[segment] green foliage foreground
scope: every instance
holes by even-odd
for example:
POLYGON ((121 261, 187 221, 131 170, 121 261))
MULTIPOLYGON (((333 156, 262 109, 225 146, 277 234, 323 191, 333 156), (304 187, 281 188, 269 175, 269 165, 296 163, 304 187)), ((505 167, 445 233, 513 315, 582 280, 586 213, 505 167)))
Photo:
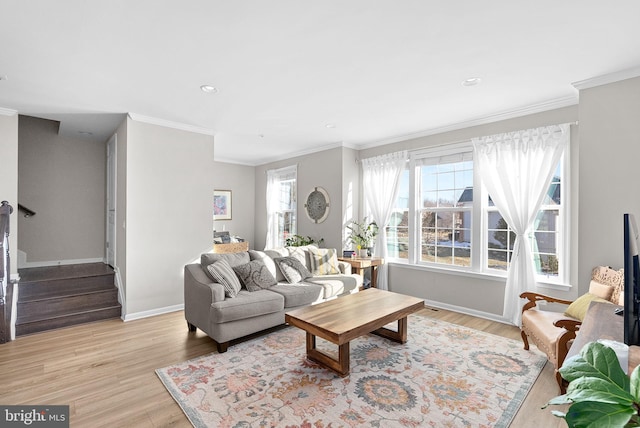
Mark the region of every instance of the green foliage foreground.
POLYGON ((580 353, 565 361, 562 367, 559 371, 563 378, 569 382, 566 394, 554 398, 546 405, 560 405, 571 404, 566 414, 558 411, 551 412, 556 416, 564 418, 569 428, 640 427, 640 377, 639 366, 634 369, 630 377, 625 374, 621 367, 614 350, 599 342, 590 342, 582 349, 580 353))

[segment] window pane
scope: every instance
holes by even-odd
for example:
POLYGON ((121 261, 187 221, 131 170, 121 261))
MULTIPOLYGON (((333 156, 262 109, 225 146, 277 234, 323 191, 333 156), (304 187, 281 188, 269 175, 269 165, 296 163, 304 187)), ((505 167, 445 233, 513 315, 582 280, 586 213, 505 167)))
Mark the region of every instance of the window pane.
POLYGON ((421 216, 422 224, 420 261, 427 262, 461 266, 471 266, 471 213, 467 211, 438 210, 436 211, 422 211, 421 216))
POLYGON ((492 269, 507 270, 509 261, 512 254, 515 238, 515 234, 508 226, 504 219, 498 211, 493 210, 488 212, 488 223, 489 227, 487 237, 488 254, 487 261, 487 267, 492 269))
POLYGON ((410 177, 409 170, 405 169, 401 174, 399 181, 399 187, 393 211, 390 218, 389 223, 385 230, 387 241, 387 256, 390 258, 403 259, 408 259, 409 237, 409 231, 408 222, 410 196, 409 191, 409 181, 410 177))

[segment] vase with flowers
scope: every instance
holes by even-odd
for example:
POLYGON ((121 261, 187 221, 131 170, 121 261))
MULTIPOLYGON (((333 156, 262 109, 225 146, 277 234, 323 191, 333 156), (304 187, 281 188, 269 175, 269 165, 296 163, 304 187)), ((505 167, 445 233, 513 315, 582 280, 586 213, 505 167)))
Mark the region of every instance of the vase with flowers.
POLYGON ((370 250, 372 247, 379 230, 379 229, 375 221, 367 222, 366 216, 362 222, 352 221, 345 227, 350 230, 349 240, 356 248, 360 257, 366 257, 371 255, 370 250))

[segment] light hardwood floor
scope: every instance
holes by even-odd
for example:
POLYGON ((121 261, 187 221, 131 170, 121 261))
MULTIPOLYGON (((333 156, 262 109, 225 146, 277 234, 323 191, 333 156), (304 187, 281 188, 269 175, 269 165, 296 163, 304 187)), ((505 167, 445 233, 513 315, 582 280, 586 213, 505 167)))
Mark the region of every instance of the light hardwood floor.
MULTIPOLYGON (((155 369, 216 351, 214 343, 202 332, 189 333, 182 311, 124 323, 119 320, 104 321, 21 337, 14 341, 0 346, 0 405, 29 404, 70 405, 71 427, 129 427, 192 426, 156 376, 155 369)), ((566 426, 562 420, 551 415, 549 409, 540 409, 544 404, 558 393, 551 366, 547 364, 515 418, 511 426, 518 428, 539 427, 552 428, 566 426)), ((425 309, 417 313, 520 341, 519 328, 443 310, 425 309)))

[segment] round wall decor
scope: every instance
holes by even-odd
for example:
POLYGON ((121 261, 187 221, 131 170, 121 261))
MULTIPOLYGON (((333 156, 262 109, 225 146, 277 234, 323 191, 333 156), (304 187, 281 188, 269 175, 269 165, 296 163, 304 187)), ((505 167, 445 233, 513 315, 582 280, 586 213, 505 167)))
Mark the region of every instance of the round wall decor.
POLYGON ((305 212, 310 219, 316 223, 321 223, 328 217, 329 211, 329 196, 325 189, 321 187, 315 187, 314 190, 309 193, 305 205, 305 212))

